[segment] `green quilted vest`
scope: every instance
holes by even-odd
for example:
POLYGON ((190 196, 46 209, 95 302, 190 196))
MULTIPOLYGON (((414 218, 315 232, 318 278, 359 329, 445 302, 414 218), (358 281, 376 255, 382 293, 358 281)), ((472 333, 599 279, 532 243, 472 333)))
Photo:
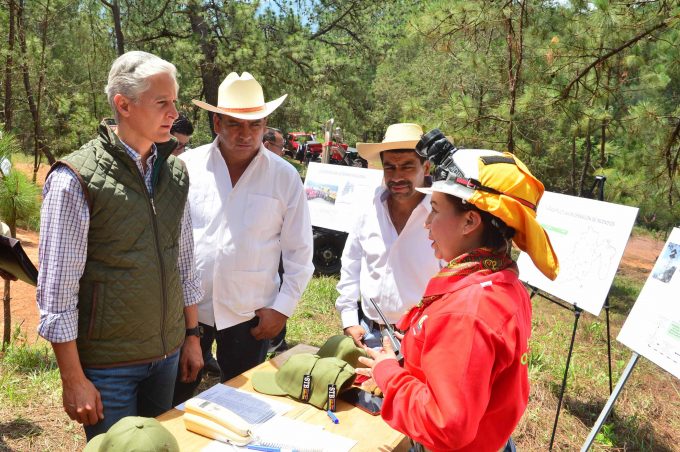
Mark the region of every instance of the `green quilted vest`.
POLYGON ((174 141, 157 145, 158 156, 153 171, 153 200, 149 196, 141 174, 116 135, 102 122, 98 137, 54 165, 66 165, 78 175, 90 208, 90 224, 88 233, 87 260, 79 289, 77 346, 82 364, 86 366, 103 366, 122 365, 155 360, 173 352, 182 344, 185 334, 183 294, 177 264, 181 222, 188 191, 188 175, 181 161, 170 155, 175 146, 174 141))

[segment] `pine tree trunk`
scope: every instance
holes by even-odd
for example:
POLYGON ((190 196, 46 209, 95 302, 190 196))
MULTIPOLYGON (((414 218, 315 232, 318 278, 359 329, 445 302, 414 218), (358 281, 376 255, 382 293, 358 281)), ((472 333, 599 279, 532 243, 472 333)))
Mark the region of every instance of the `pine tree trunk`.
POLYGON ((4 328, 3 335, 2 350, 4 351, 9 344, 11 339, 11 321, 10 298, 10 280, 4 280, 3 306, 4 316, 4 328))
POLYGON ((120 6, 117 0, 108 1, 104 0, 100 0, 102 4, 109 8, 111 10, 114 24, 114 29, 116 40, 116 48, 118 56, 125 54, 124 36, 122 31, 121 20, 120 6))
MULTIPOLYGON (((11 340, 11 329, 10 288, 10 280, 4 280, 3 303, 3 328, 4 326, 3 335, 2 350, 4 351, 11 340)), ((10 237, 15 238, 16 236, 16 218, 7 218, 7 224, 10 229, 10 237)))
POLYGON ((570 194, 575 195, 577 191, 576 190, 576 184, 577 162, 577 148, 576 144, 577 138, 577 132, 572 135, 571 145, 571 156, 570 189, 570 194))
POLYGON ((112 1, 112 11, 114 22, 115 35, 116 37, 117 51, 119 56, 125 54, 125 49, 124 36, 122 31, 120 10, 120 6, 117 0, 112 1))
MULTIPOLYGON (((203 84, 203 92, 206 102, 212 105, 217 105, 218 90, 220 82, 220 76, 219 69, 216 63, 217 49, 215 41, 210 38, 211 32, 200 11, 201 5, 195 1, 191 1, 187 10, 189 16, 192 32, 199 37, 199 45, 203 55, 203 59, 199 65, 203 84)), ((207 111, 209 125, 213 138, 215 135, 212 119, 212 114, 207 111)))
POLYGON ((4 111, 4 125, 5 131, 10 132, 12 128, 13 124, 12 88, 12 78, 13 62, 15 35, 15 5, 14 0, 8 0, 9 18, 8 48, 6 60, 5 73, 5 88, 4 111))
MULTIPOLYGON (((603 119, 601 126, 601 137, 600 154, 599 158, 600 162, 600 167, 604 168, 606 161, 606 134, 608 122, 608 119, 603 119)), ((605 111, 607 111, 609 107, 609 96, 611 76, 612 71, 610 66, 607 71, 607 79, 605 89, 605 111)))
POLYGON ((509 121, 507 135, 507 150, 512 153, 515 153, 514 128, 515 125, 514 120, 516 106, 517 92, 518 85, 520 81, 521 70, 523 59, 523 29, 525 13, 525 2, 519 2, 520 11, 518 23, 518 32, 514 29, 511 16, 506 19, 506 30, 507 34, 506 38, 508 49, 508 75, 510 103, 509 108, 509 121))
POLYGON ((45 63, 49 9, 50 0, 47 0, 45 4, 45 11, 43 20, 41 24, 41 51, 37 92, 36 110, 38 113, 38 130, 40 131, 40 135, 36 134, 38 138, 34 155, 34 163, 32 180, 34 184, 37 182, 37 178, 40 162, 40 154, 45 141, 42 135, 41 120, 40 111, 41 113, 42 96, 46 70, 45 63))
POLYGON ((47 158, 50 164, 53 164, 56 160, 45 143, 41 126, 41 122, 40 113, 36 104, 33 90, 30 83, 28 63, 29 58, 27 54, 25 27, 23 17, 24 5, 24 1, 20 0, 17 10, 17 20, 19 41, 22 58, 22 65, 23 81, 27 96, 27 100, 33 121, 34 127, 34 152, 44 154, 47 158))
POLYGON ((588 173, 588 169, 590 166, 591 161, 592 145, 592 139, 591 135, 592 133, 591 122, 590 118, 587 123, 586 137, 584 158, 583 165, 581 169, 581 174, 578 187, 578 192, 577 194, 580 198, 583 194, 584 190, 585 179, 588 173))

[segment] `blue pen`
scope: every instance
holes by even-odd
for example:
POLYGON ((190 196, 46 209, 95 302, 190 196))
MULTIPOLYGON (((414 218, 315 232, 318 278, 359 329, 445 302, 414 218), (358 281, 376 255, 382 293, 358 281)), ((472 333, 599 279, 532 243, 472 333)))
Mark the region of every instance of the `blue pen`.
POLYGON ((327 410, 327 414, 334 424, 338 424, 339 423, 339 419, 336 416, 331 410, 327 410))
POLYGON ((264 446, 260 445, 246 445, 246 448, 252 450, 267 452, 280 452, 281 450, 280 448, 264 446))

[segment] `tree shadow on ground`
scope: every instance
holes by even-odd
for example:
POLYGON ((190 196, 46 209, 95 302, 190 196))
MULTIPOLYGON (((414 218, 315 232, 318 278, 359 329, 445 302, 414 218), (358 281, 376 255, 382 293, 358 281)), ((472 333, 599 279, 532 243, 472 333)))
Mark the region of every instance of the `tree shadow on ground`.
POLYGON ((0 423, 0 450, 13 450, 5 443, 5 439, 18 439, 38 436, 43 433, 43 428, 36 424, 28 420, 21 418, 17 418, 7 422, 0 423))
POLYGON ((622 277, 617 274, 610 288, 609 293, 610 312, 613 314, 619 314, 625 316, 627 316, 635 303, 643 285, 622 277))
MULTIPOLYGON (((606 436, 612 441, 612 446, 616 448, 622 448, 627 451, 641 451, 672 452, 676 449, 674 444, 669 444, 668 439, 660 437, 656 431, 653 424, 637 417, 619 416, 614 405, 614 409, 605 422, 613 426, 606 436)), ((595 423, 606 403, 606 399, 598 398, 587 402, 564 395, 562 409, 567 411, 591 429, 595 423)))

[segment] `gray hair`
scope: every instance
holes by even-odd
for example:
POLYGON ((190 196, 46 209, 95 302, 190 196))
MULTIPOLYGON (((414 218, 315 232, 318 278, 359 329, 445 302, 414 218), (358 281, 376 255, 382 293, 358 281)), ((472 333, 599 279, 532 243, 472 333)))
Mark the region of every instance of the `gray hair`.
POLYGON ((150 85, 149 77, 164 73, 170 75, 175 83, 175 89, 178 90, 178 84, 176 80, 176 68, 173 64, 154 55, 143 51, 130 51, 118 57, 113 63, 109 73, 107 85, 105 89, 109 103, 113 111, 115 119, 118 119, 118 113, 114 101, 115 94, 121 94, 133 101, 137 101, 142 93, 149 89, 150 85))

